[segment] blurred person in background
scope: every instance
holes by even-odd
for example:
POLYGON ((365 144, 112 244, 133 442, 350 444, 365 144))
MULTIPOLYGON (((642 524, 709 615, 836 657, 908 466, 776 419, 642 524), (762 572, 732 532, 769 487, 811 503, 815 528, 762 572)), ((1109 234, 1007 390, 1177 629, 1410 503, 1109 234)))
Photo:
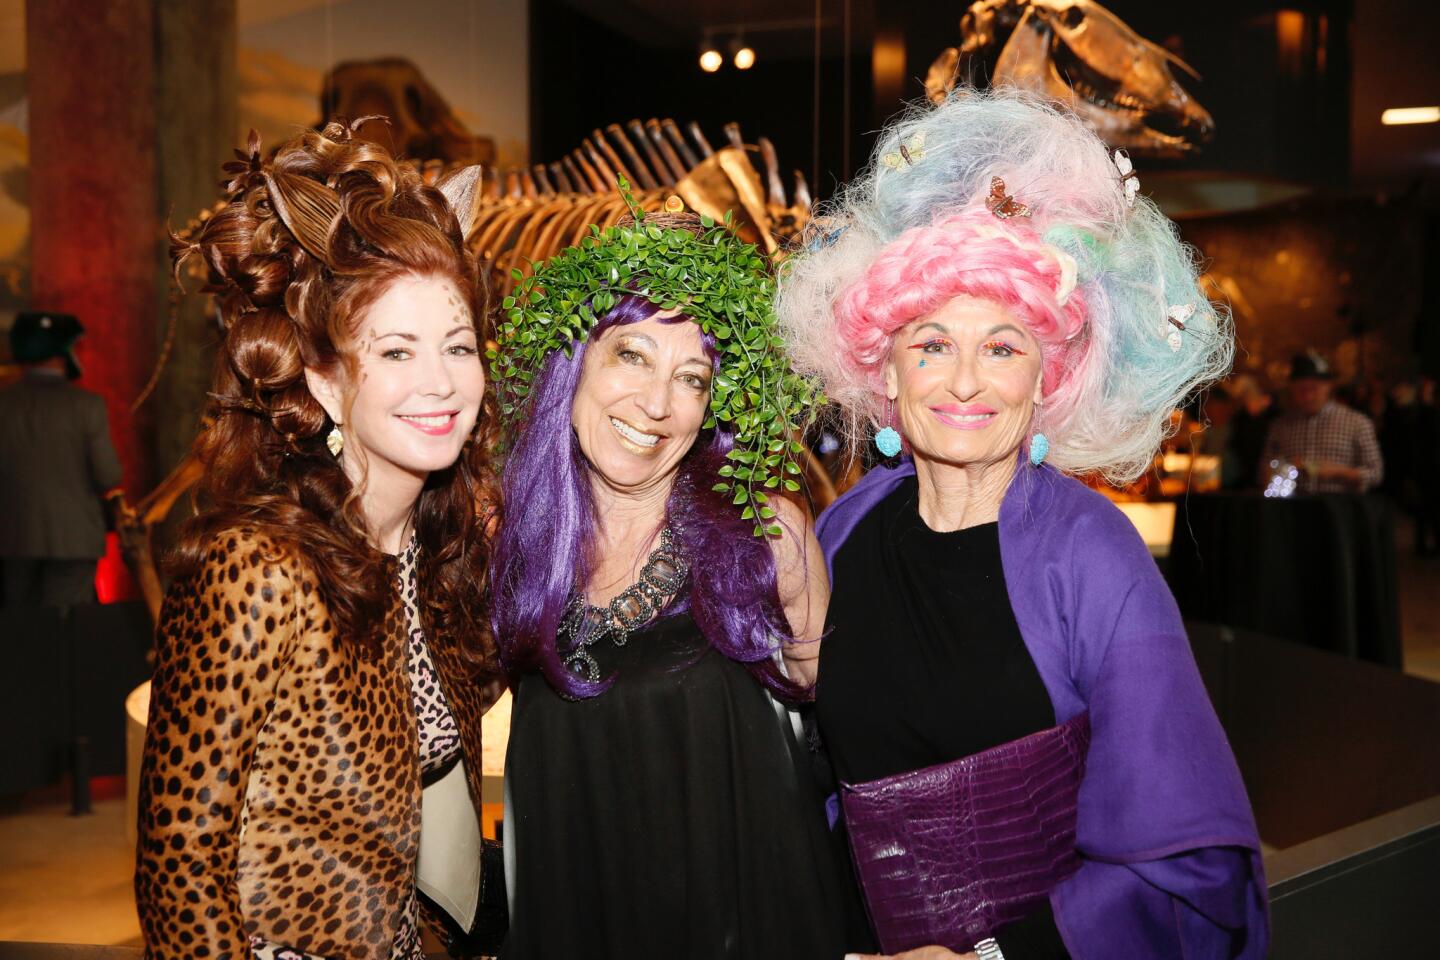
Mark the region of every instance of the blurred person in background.
POLYGON ((1223 484, 1226 489, 1252 489, 1259 485, 1255 470, 1261 458, 1266 437, 1277 412, 1273 396, 1253 375, 1241 374, 1233 379, 1230 389, 1236 408, 1230 421, 1226 447, 1223 484))
POLYGON ((1262 475, 1267 472, 1272 461, 1290 462, 1301 470, 1300 492, 1307 494, 1365 492, 1379 485, 1385 472, 1374 425, 1369 417, 1334 400, 1334 374, 1327 360, 1313 349, 1292 358, 1287 409, 1270 425, 1259 466, 1262 475))
POLYGON ((1380 424, 1388 407, 1388 396, 1384 384, 1377 378, 1357 379, 1357 380, 1335 391, 1335 396, 1340 402, 1365 415, 1375 424, 1380 424))
POLYGON ((95 601, 94 579, 97 559, 105 553, 105 522, 102 500, 118 493, 122 472, 110 435, 104 398, 73 383, 82 373, 72 348, 85 329, 74 315, 27 311, 18 315, 10 333, 11 352, 24 371, 18 381, 0 390, 0 542, 0 569, 3 573, 2 605, 39 604, 64 607, 95 601))

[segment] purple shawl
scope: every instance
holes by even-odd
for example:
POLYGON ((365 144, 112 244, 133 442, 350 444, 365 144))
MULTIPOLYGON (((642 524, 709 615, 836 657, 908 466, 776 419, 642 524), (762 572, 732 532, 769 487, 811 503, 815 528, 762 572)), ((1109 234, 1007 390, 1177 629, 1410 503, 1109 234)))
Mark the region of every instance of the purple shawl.
MULTIPOLYGON (((1259 839, 1238 768, 1198 673, 1177 606, 1143 542, 1126 517, 1104 497, 1050 467, 1020 464, 1000 509, 999 538, 1006 585, 1019 629, 1051 699, 1058 723, 1089 707, 1093 735, 1080 796, 1077 839, 1084 866, 1054 890, 1050 898, 1058 929, 1075 960, 1115 957, 1264 958, 1268 941, 1267 905, 1259 839)), ((895 468, 875 468, 820 516, 816 527, 828 565, 858 522, 906 477, 916 473, 908 460, 895 468)))

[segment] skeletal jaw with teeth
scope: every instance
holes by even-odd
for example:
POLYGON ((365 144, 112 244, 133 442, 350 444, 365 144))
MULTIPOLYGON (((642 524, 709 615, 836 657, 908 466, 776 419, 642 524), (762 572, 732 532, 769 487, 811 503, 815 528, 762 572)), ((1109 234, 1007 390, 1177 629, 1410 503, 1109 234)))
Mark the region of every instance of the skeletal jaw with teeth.
POLYGON ((610 421, 612 425, 621 436, 635 445, 648 448, 655 446, 661 438, 657 435, 642 432, 621 420, 611 417, 610 421))
POLYGON ((943 103, 963 76, 988 76, 991 88, 1011 86, 1065 103, 1109 145, 1149 156, 1182 156, 1194 152, 1213 136, 1214 122, 1209 113, 1190 96, 1171 71, 1172 66, 1199 79, 1194 70, 1165 48, 1146 40, 1096 0, 976 0, 969 5, 960 23, 962 46, 946 48, 931 66, 926 82, 926 92, 933 103, 943 103))

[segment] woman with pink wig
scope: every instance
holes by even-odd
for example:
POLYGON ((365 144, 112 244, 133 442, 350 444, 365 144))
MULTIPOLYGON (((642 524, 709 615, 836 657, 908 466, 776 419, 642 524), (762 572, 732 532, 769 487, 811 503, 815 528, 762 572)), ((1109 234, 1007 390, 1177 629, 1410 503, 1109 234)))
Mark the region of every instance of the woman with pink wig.
POLYGON ((960 91, 936 108, 918 109, 883 132, 871 169, 813 226, 810 245, 787 264, 778 305, 797 369, 821 377, 855 440, 873 441, 881 462, 821 516, 818 529, 834 583, 817 688, 817 717, 840 784, 838 808, 875 937, 885 954, 911 958, 1264 957, 1268 938, 1260 845, 1240 775, 1198 674, 1176 605, 1139 535, 1115 506, 1071 476, 1086 473, 1125 483, 1147 470, 1178 405, 1228 369, 1234 345, 1229 319, 1200 292, 1193 255, 1140 188, 1128 157, 1108 150, 1075 116, 1022 94, 960 91))

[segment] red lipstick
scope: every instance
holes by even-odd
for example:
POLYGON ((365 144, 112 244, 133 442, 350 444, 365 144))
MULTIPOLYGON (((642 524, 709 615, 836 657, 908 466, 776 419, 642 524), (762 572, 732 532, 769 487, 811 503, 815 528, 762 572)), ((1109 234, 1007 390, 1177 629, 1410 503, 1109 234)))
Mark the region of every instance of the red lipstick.
POLYGON ((396 415, 399 419, 423 433, 432 436, 444 436, 453 431, 458 420, 458 410, 418 414, 396 415))

